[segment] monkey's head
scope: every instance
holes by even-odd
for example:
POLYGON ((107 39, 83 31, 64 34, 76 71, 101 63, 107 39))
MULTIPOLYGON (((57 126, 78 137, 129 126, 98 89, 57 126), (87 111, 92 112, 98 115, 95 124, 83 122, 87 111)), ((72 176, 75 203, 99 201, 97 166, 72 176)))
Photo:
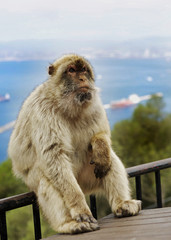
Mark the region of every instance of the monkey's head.
MULTIPOLYGON (((65 104, 69 106, 74 105, 78 107, 78 106, 83 108, 91 104, 92 99, 95 91, 94 82, 94 75, 93 70, 89 62, 84 58, 80 56, 72 54, 73 55, 65 55, 61 58, 59 59, 49 66, 49 70, 50 80, 51 81, 56 84, 55 85, 56 89, 60 95, 60 101, 61 105, 65 104)), ((55 92, 55 87, 54 90, 55 92)))

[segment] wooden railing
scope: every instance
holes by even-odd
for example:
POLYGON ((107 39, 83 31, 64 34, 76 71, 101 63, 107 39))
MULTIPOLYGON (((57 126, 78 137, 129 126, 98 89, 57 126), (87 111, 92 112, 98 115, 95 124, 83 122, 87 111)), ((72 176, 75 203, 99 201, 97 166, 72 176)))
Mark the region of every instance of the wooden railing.
POLYGON ((136 189, 137 200, 142 200, 142 196, 141 179, 141 175, 149 173, 154 172, 155 175, 156 191, 157 206, 158 208, 162 207, 162 192, 161 185, 160 170, 165 169, 171 167, 171 158, 166 159, 153 162, 149 163, 127 168, 127 172, 130 178, 131 177, 135 177, 136 189))
MULTIPOLYGON (((132 167, 126 169, 129 177, 131 177, 129 178, 135 177, 136 191, 136 196, 138 200, 142 200, 142 196, 141 179, 141 175, 143 175, 149 173, 154 172, 155 176, 156 189, 156 193, 157 207, 160 208, 162 207, 162 192, 161 185, 160 170, 164 169, 169 168, 171 167, 171 158, 166 159, 140 165, 132 167)), ((90 206, 92 213, 95 218, 97 218, 96 201, 95 195, 91 195, 93 196, 90 196, 90 206)))
MULTIPOLYGON (((33 191, 28 193, 20 194, 21 195, 14 196, 0 200, 0 232, 1 240, 7 240, 7 233, 6 216, 6 212, 14 209, 29 205, 32 205, 33 210, 34 228, 35 236, 35 240, 37 240, 41 239, 41 229, 40 218, 39 209, 36 197, 33 191)), ((169 159, 166 159, 149 163, 127 168, 127 172, 130 178, 131 177, 135 177, 137 199, 142 200, 141 178, 141 175, 153 172, 155 173, 156 191, 157 207, 162 207, 162 194, 160 174, 160 170, 165 169, 171 167, 171 158, 167 158, 169 159)), ((97 218, 96 202, 96 198, 95 195, 91 195, 90 198, 90 206, 92 213, 95 218, 97 218)))
POLYGON ((7 234, 6 215, 6 213, 7 211, 22 207, 30 205, 32 205, 33 213, 34 224, 34 228, 35 240, 41 239, 41 227, 40 220, 39 205, 38 207, 36 196, 34 192, 28 192, 30 193, 26 193, 10 197, 6 198, 0 200, 0 232, 1 240, 6 240, 8 239, 7 234))

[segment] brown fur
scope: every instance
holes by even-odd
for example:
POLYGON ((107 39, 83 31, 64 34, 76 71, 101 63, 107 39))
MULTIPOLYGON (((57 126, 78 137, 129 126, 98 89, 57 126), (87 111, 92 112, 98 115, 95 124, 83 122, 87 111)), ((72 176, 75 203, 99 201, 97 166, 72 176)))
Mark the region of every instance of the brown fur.
POLYGON ((98 223, 94 219, 86 202, 84 194, 88 194, 98 192, 104 193, 108 200, 112 210, 116 216, 134 215, 138 213, 141 207, 140 201, 131 200, 127 175, 123 165, 111 148, 110 133, 110 129, 103 106, 96 90, 94 83, 94 75, 93 70, 89 62, 82 57, 73 54, 64 56, 53 63, 49 68, 49 72, 50 76, 48 80, 36 88, 25 101, 20 112, 13 132, 10 139, 9 148, 9 155, 12 159, 13 169, 14 173, 24 181, 37 195, 39 203, 45 215, 54 229, 59 232, 66 233, 74 233, 92 231, 99 229, 98 223))

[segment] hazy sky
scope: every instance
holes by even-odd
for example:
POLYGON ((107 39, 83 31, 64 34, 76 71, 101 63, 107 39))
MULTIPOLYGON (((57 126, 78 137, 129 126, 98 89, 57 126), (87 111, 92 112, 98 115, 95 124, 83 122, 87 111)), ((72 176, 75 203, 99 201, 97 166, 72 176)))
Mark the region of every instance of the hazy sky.
POLYGON ((118 41, 144 37, 157 36, 171 36, 171 0, 82 0, 12 0, 1 0, 0 7, 0 41, 7 41, 23 39, 79 39, 90 40, 94 39, 105 40, 109 39, 118 41))

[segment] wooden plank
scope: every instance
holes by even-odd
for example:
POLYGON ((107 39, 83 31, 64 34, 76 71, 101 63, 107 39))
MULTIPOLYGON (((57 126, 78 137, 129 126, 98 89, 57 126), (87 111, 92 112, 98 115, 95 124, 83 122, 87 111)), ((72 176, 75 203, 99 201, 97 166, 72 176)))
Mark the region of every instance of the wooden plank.
POLYGON ((113 214, 111 214, 104 218, 99 220, 100 224, 102 222, 103 224, 113 221, 112 219, 114 219, 114 221, 120 224, 121 221, 121 223, 128 222, 133 222, 135 220, 137 223, 139 220, 143 221, 141 220, 153 219, 151 220, 156 219, 153 221, 157 221, 157 219, 162 218, 160 219, 171 218, 171 212, 165 213, 167 212, 162 213, 161 211, 158 215, 158 213, 151 214, 147 214, 142 212, 140 214, 136 216, 136 219, 135 217, 123 218, 116 219, 113 214))
POLYGON ((95 240, 99 239, 112 240, 131 240, 135 239, 142 240, 152 239, 161 240, 171 240, 171 207, 167 208, 144 210, 138 215, 133 217, 115 218, 113 214, 111 214, 99 220, 99 224, 101 229, 98 231, 88 233, 73 235, 63 235, 58 234, 44 239, 45 240, 73 240, 71 239, 80 240, 95 240))

